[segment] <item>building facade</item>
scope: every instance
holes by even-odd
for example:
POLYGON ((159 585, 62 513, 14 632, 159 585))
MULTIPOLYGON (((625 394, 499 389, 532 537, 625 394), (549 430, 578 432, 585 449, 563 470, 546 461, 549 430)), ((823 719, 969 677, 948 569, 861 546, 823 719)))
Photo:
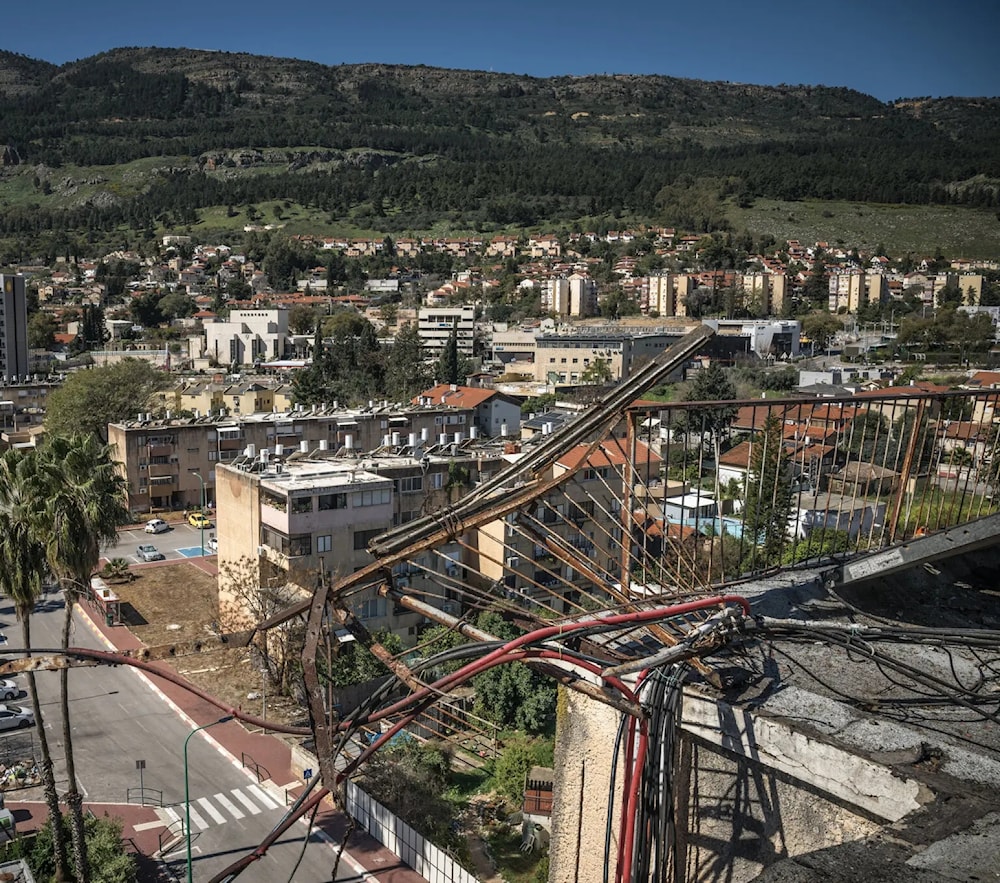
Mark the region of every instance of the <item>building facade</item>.
POLYGON ((418 313, 418 333, 427 358, 438 358, 445 347, 454 328, 456 332, 459 353, 467 357, 472 357, 474 349, 475 307, 467 305, 453 307, 435 307, 421 308, 418 313))
POLYGON ((278 457, 295 452, 305 455, 314 452, 367 452, 414 437, 429 442, 443 434, 459 432, 474 422, 474 411, 455 407, 390 407, 381 403, 359 410, 310 409, 240 416, 228 410, 209 416, 155 418, 148 414, 139 414, 136 420, 109 425, 109 441, 114 447, 117 467, 128 483, 128 506, 136 516, 164 509, 196 508, 202 503, 202 481, 206 505, 216 505, 216 467, 237 459, 250 446, 256 453, 266 450, 278 457))
POLYGON ((25 277, 18 275, 0 274, 0 376, 9 382, 18 378, 26 380, 29 373, 29 360, 27 340, 27 306, 25 284, 25 277))
POLYGON ((286 355, 289 346, 288 311, 283 309, 231 310, 227 320, 205 324, 206 348, 205 355, 221 365, 242 365, 279 359, 286 355))

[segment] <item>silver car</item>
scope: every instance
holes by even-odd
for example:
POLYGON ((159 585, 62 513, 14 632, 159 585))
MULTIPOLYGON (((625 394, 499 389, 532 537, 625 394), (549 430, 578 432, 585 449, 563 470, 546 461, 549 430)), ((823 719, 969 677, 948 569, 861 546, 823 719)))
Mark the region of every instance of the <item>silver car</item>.
POLYGON ((15 699, 21 694, 21 689, 19 685, 12 680, 6 679, 0 680, 0 697, 4 700, 10 700, 15 699))
POLYGON ((165 555, 157 550, 156 547, 150 544, 144 544, 137 547, 137 557, 143 562, 165 560, 165 555))
POLYGON ((35 723, 32 711, 28 708, 20 706, 8 705, 0 705, 0 730, 24 728, 31 726, 35 723))

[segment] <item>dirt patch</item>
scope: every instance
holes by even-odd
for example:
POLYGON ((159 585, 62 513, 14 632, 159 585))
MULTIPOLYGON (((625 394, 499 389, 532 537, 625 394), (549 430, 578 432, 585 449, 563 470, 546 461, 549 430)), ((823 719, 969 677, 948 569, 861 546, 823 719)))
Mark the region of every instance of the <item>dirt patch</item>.
MULTIPOLYGON (((130 582, 109 581, 109 585, 122 599, 122 619, 132 633, 149 647, 203 639, 214 634, 218 620, 217 587, 215 578, 189 562, 133 568, 134 580, 130 582)), ((259 716, 266 705, 267 718, 285 722, 302 719, 306 712, 288 697, 278 695, 275 686, 266 682, 250 648, 233 648, 207 651, 177 658, 171 665, 174 670, 227 704, 259 716)))

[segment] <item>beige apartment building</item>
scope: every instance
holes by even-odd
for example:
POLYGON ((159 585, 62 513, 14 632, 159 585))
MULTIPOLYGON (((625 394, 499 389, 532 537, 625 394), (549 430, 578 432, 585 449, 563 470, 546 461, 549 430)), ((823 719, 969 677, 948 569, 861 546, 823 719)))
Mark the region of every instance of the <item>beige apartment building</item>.
POLYGON ((235 460, 249 447, 257 453, 265 451, 279 458, 292 452, 370 452, 384 446, 439 439, 442 434, 466 431, 474 420, 474 410, 451 407, 403 407, 374 402, 368 409, 317 408, 241 415, 229 412, 207 416, 153 418, 150 414, 139 414, 135 420, 108 425, 109 443, 114 446, 117 465, 128 484, 128 506, 135 516, 166 509, 196 508, 202 503, 203 483, 205 504, 216 505, 216 467, 235 460))
MULTIPOLYGON (((528 520, 535 531, 557 537, 575 550, 586 567, 610 583, 620 583, 623 552, 623 531, 632 523, 630 518, 623 523, 621 505, 626 459, 622 444, 609 439, 588 455, 589 444, 581 444, 567 452, 553 467, 549 478, 557 478, 576 468, 576 476, 538 501, 528 520)), ((531 605, 540 605, 560 614, 578 611, 588 595, 595 595, 595 586, 587 576, 555 556, 547 546, 538 543, 518 529, 520 514, 513 513, 479 528, 477 545, 479 570, 486 581, 503 587, 507 597, 531 605)), ((638 443, 635 467, 643 473, 643 482, 659 476, 661 457, 645 444, 638 443)), ((600 602, 608 601, 601 592, 600 602)))
MULTIPOLYGON (((297 452, 281 460, 245 449, 237 460, 217 469, 217 526, 219 546, 220 604, 232 610, 240 605, 239 592, 227 583, 227 574, 253 572, 262 586, 289 583, 311 592, 321 572, 334 580, 372 562, 367 549, 372 539, 391 528, 439 510, 504 465, 500 453, 453 442, 424 449, 407 445, 375 457, 300 456, 297 452)), ((461 613, 456 580, 467 576, 469 542, 464 538, 394 567, 393 576, 395 587, 413 592, 448 613, 461 613)), ((351 596, 351 609, 370 631, 391 630, 412 645, 425 618, 393 604, 372 587, 351 596)))

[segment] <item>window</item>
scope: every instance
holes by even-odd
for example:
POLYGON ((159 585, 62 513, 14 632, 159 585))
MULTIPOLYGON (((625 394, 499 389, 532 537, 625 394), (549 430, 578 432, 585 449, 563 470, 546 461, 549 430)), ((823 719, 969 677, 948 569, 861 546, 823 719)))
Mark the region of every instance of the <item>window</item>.
POLYGON ((312 539, 311 535, 300 535, 289 537, 289 551, 288 553, 290 557, 303 556, 307 556, 312 554, 312 539))
POLYGON ((383 617, 386 615, 386 600, 381 597, 376 597, 362 600, 358 606, 358 616, 361 620, 383 617))
POLYGON ((299 496, 291 498, 291 512, 294 514, 300 514, 311 513, 313 510, 313 502, 311 494, 306 496, 299 496))
POLYGON ((423 476, 412 476, 399 479, 396 483, 397 493, 413 493, 423 491, 423 476))
POLYGON ((214 462, 218 461, 219 457, 219 452, 210 450, 208 453, 208 459, 210 462, 214 462))
POLYGON ((347 509, 347 495, 343 493, 337 493, 335 494, 321 494, 318 498, 318 507, 319 511, 325 511, 337 509, 347 509))
POLYGON ((365 491, 353 494, 353 507, 363 507, 387 504, 391 501, 391 492, 389 488, 383 488, 385 489, 365 491))
POLYGON ((353 548, 357 551, 363 551, 367 550, 370 541, 385 531, 381 528, 369 529, 371 530, 355 531, 353 538, 353 548))
POLYGON ((436 490, 441 489, 444 485, 444 472, 437 472, 429 475, 430 488, 436 490))
POLYGON ((332 545, 332 539, 331 535, 321 535, 316 537, 316 549, 317 553, 322 553, 331 551, 332 545))

